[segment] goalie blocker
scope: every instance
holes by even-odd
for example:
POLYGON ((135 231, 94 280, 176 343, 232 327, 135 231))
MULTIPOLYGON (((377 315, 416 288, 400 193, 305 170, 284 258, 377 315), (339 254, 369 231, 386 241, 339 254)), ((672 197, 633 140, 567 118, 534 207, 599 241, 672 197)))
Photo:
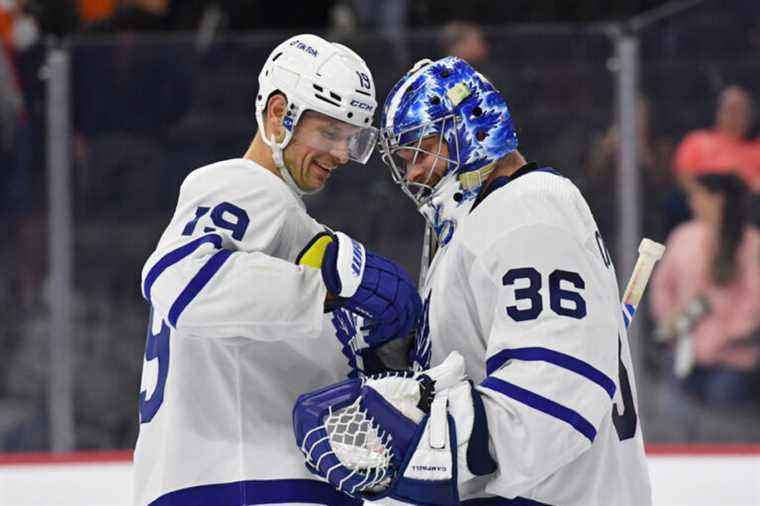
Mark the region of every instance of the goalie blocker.
POLYGON ((453 351, 446 360, 437 367, 417 373, 397 372, 350 380, 301 396, 294 407, 293 422, 298 445, 305 456, 308 467, 338 489, 350 495, 372 500, 388 497, 417 504, 459 504, 458 484, 495 471, 496 465, 488 451, 488 432, 484 409, 479 395, 465 377, 463 357, 453 351))

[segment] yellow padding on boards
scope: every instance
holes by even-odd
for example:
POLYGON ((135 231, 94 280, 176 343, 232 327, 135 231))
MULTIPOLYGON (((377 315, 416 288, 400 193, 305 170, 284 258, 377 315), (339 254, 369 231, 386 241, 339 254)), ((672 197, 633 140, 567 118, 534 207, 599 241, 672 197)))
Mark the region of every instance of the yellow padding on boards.
POLYGON ((321 269, 322 263, 327 246, 334 240, 328 233, 323 233, 314 237, 310 242, 298 256, 297 261, 297 265, 305 265, 317 269, 321 269))

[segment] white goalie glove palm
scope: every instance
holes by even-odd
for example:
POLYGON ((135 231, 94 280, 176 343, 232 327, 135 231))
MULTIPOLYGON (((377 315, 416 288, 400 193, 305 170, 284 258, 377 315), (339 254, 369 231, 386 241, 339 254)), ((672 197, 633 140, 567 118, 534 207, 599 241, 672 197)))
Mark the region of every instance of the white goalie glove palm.
POLYGON ((463 357, 454 351, 441 365, 419 373, 370 377, 348 388, 346 382, 300 397, 293 412, 297 440, 311 468, 337 488, 349 494, 375 499, 387 496, 416 504, 455 504, 459 502, 458 485, 476 476, 494 472, 496 466, 488 451, 488 433, 484 409, 479 396, 465 376, 463 357))

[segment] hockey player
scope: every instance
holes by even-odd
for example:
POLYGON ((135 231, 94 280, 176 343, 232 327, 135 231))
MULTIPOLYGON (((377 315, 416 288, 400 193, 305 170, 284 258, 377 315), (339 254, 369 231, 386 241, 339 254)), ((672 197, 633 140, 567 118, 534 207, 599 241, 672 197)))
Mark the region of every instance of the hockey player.
MULTIPOLYGON (((396 182, 412 198, 434 231, 439 247, 431 263, 422 291, 423 315, 417 332, 416 367, 423 373, 408 379, 382 378, 364 383, 357 404, 380 428, 380 443, 389 441, 395 474, 389 483, 374 478, 379 474, 357 474, 350 465, 326 470, 322 447, 297 430, 311 396, 303 396, 296 407, 296 433, 312 466, 338 488, 376 498, 385 496, 414 504, 501 504, 575 506, 613 505, 647 506, 651 498, 630 355, 614 268, 588 206, 575 185, 551 168, 527 162, 517 148, 517 136, 504 97, 465 61, 450 56, 435 62, 421 61, 396 84, 385 101, 380 135, 384 158, 396 182), (471 382, 459 380, 447 389, 440 377, 459 378, 464 371, 471 382), (400 401, 400 392, 418 392, 411 403, 400 401)), ((333 394, 328 389, 321 391, 322 403, 333 394)))
POLYGON ((344 234, 328 232, 307 214, 300 195, 320 190, 334 168, 353 160, 365 163, 376 143, 376 130, 371 125, 376 102, 373 80, 363 59, 346 47, 309 34, 287 39, 272 52, 261 71, 255 109, 259 129, 244 157, 215 163, 192 171, 181 186, 176 212, 143 270, 142 288, 151 310, 139 404, 140 430, 134 457, 134 504, 153 505, 356 504, 307 472, 289 431, 292 404, 300 392, 356 374, 358 350, 409 334, 421 307, 416 288, 405 273, 393 263, 371 253, 344 234), (362 313, 366 327, 359 339, 349 342, 345 326, 359 320, 352 312, 362 313), (347 307, 352 313, 325 314, 325 308, 347 307))

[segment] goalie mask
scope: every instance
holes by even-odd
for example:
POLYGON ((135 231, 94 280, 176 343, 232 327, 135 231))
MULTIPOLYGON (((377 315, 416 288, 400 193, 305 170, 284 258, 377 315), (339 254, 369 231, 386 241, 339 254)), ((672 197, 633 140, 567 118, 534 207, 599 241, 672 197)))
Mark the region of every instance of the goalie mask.
POLYGON ((283 158, 283 151, 291 140, 303 112, 307 110, 319 113, 344 123, 351 133, 345 143, 348 159, 364 164, 369 158, 376 143, 377 131, 372 125, 373 114, 377 105, 372 76, 364 60, 346 46, 329 42, 315 35, 305 34, 292 37, 275 48, 269 56, 259 75, 259 89, 256 99, 256 118, 262 139, 271 149, 274 161, 286 183, 299 195, 307 193, 296 184, 283 158), (264 127, 264 113, 269 97, 277 91, 286 97, 288 110, 283 121, 285 134, 281 139, 269 138, 264 127))
POLYGON ((393 179, 414 202, 435 231, 440 244, 446 244, 452 237, 457 221, 468 212, 483 183, 493 169, 495 162, 517 148, 518 140, 505 99, 489 81, 464 61, 455 57, 448 57, 437 61, 421 60, 395 85, 385 101, 381 122, 380 138, 383 160, 390 168, 393 179), (407 165, 416 163, 419 156, 433 156, 433 162, 422 180, 410 181, 407 172, 407 165), (436 183, 433 176, 440 172, 442 176, 436 183))

